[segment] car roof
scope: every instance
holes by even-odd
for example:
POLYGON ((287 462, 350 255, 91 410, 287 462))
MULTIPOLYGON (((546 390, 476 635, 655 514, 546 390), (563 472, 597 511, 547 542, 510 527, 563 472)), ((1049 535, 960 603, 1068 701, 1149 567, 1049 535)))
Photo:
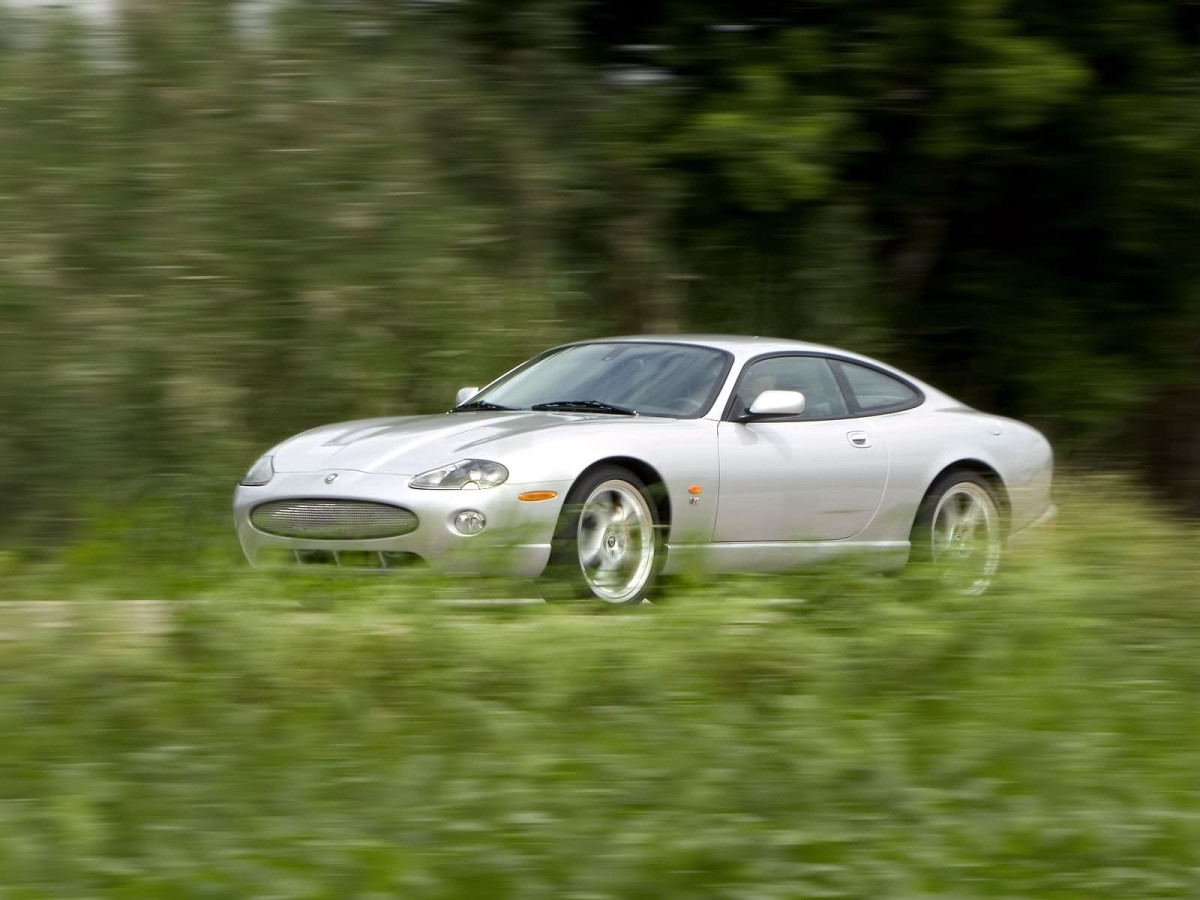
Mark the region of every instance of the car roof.
POLYGON ((808 352, 833 355, 850 360, 857 360, 894 374, 918 387, 931 399, 943 404, 961 406, 961 403, 940 390, 894 366, 866 355, 827 345, 788 339, 759 336, 728 335, 696 333, 692 334, 643 334, 606 337, 574 342, 578 344, 620 342, 668 343, 709 347, 728 352, 734 357, 737 366, 751 359, 765 354, 795 352, 808 352))
POLYGON ((730 352, 739 360, 774 352, 811 352, 830 353, 854 358, 869 359, 860 354, 821 344, 788 339, 756 336, 705 334, 639 334, 598 338, 577 343, 635 342, 683 344, 705 346, 730 352))

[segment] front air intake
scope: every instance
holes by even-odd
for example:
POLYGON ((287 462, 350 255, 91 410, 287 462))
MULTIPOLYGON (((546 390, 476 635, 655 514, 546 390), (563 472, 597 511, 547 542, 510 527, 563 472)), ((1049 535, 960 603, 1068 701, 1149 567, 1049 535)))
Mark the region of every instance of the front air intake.
POLYGON ((292 538, 326 540, 362 540, 395 537, 409 534, 417 529, 419 522, 415 513, 404 508, 376 502, 327 499, 298 499, 267 502, 254 508, 250 516, 253 527, 267 534, 292 538))

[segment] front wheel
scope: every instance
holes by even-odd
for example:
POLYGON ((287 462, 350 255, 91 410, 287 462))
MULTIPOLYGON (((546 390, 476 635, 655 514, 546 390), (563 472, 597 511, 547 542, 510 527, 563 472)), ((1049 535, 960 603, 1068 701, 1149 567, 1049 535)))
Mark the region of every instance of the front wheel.
POLYGON ((569 492, 559 519, 549 565, 543 579, 543 594, 551 601, 593 598, 614 605, 634 605, 642 601, 652 585, 662 558, 662 545, 657 512, 645 485, 631 471, 616 466, 599 469, 582 477, 569 492))
POLYGON ((978 596, 986 591, 999 567, 1003 550, 1003 523, 992 487, 983 477, 973 472, 957 471, 940 478, 927 493, 916 519, 911 537, 914 559, 931 564, 943 581, 955 590, 967 596, 978 596))

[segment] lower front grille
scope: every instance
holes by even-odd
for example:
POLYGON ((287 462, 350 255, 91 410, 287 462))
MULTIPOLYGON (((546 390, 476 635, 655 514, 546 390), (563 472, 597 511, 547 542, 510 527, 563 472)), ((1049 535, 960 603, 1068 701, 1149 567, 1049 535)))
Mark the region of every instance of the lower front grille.
POLYGON ((256 529, 268 534, 292 538, 326 540, 360 540, 395 537, 409 534, 417 529, 419 521, 415 513, 405 508, 376 502, 326 499, 297 499, 267 502, 254 508, 250 516, 251 522, 256 529))
POLYGON ((288 552, 282 560, 304 566, 324 566, 359 569, 398 569, 418 567, 424 565, 424 560, 417 553, 396 551, 339 551, 303 549, 288 552))

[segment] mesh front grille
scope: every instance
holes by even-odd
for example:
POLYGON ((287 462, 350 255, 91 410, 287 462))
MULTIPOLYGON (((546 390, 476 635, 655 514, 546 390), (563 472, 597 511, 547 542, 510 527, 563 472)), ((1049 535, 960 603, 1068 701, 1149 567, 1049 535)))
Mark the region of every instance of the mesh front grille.
POLYGON ((331 540, 359 540, 401 536, 415 531, 418 525, 418 517, 411 510, 386 504, 363 501, 316 499, 300 499, 269 502, 258 506, 251 512, 251 520, 255 528, 269 534, 286 537, 331 540))

